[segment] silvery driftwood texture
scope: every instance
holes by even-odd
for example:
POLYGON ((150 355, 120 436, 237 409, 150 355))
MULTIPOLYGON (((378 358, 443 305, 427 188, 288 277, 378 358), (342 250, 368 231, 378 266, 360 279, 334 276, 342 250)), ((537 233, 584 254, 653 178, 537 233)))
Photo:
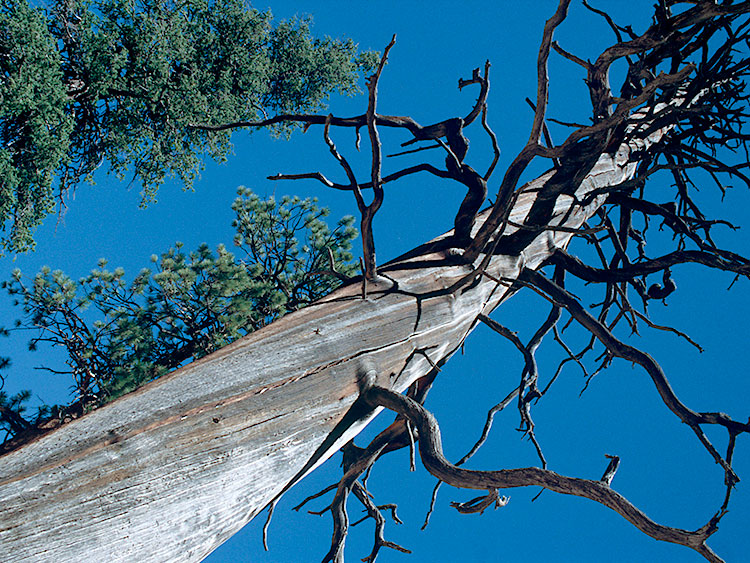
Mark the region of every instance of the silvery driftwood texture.
MULTIPOLYGON (((445 256, 439 253, 393 262, 379 281, 368 284, 365 299, 360 284, 349 284, 322 300, 52 432, 0 458, 0 559, 4 561, 73 561, 200 561, 262 510, 300 470, 358 396, 357 374, 366 366, 375 366, 378 385, 401 391, 452 354, 472 330, 480 313, 488 314, 509 296, 507 280, 514 280, 522 268, 537 268, 554 250, 568 245, 570 232, 544 231, 518 256, 494 256, 479 283, 452 293, 439 292, 472 271, 472 265, 434 265, 445 256), (413 267, 431 260, 433 265, 413 267)), ((647 139, 624 145, 613 155, 603 154, 577 190, 577 201, 596 187, 615 185, 633 176, 636 166, 628 161, 629 153, 659 138, 661 131, 647 139)), ((577 228, 601 206, 603 196, 592 198, 585 207, 576 206, 571 196, 559 196, 551 223, 577 228)), ((521 223, 551 172, 524 186, 510 216, 513 223, 521 223)), ((365 425, 366 420, 354 427, 323 457, 328 457, 365 425)))

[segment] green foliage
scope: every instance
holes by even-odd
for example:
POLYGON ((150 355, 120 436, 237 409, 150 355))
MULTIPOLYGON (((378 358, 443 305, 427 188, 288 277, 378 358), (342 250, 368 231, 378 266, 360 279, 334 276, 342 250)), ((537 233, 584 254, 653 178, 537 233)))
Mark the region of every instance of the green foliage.
MULTIPOLYGON (((0 357, 0 434, 0 445, 11 438, 26 432, 50 417, 57 407, 51 407, 46 405, 38 406, 33 417, 26 414, 27 408, 26 404, 31 396, 31 392, 27 390, 22 391, 14 395, 10 396, 2 390, 5 380, 1 372, 10 366, 10 359, 6 357, 0 357)), ((0 336, 7 336, 9 331, 0 327, 0 336)))
POLYGON ((0 227, 10 226, 10 234, 0 240, 1 245, 22 249, 28 247, 30 229, 41 221, 53 208, 52 175, 62 164, 66 156, 67 141, 73 128, 73 117, 66 108, 68 102, 55 39, 48 33, 46 20, 40 12, 33 10, 25 3, 2 1, 0 5, 0 227))
POLYGON ((0 391, 0 432, 5 433, 0 438, 0 444, 12 438, 32 429, 36 426, 42 423, 52 415, 56 407, 51 407, 44 405, 37 408, 33 416, 26 415, 27 408, 25 404, 30 399, 31 393, 28 391, 23 391, 14 395, 9 397, 5 392, 0 391))
POLYGON ((357 90, 357 76, 372 69, 377 59, 373 53, 359 54, 353 41, 312 38, 309 20, 295 20, 272 25, 271 14, 252 9, 242 0, 57 0, 49 10, 32 9, 25 0, 0 0, 0 228, 10 232, 0 240, 0 249, 25 250, 33 247, 32 230, 74 183, 92 174, 105 160, 119 177, 130 175, 142 184, 144 204, 154 199, 158 186, 169 176, 176 176, 189 188, 201 169, 202 155, 223 161, 231 149, 228 132, 210 133, 189 127, 191 123, 218 124, 291 112, 311 112, 321 108, 331 92, 352 93, 357 90))
MULTIPOLYGON (((18 269, 4 286, 26 313, 16 328, 35 330, 31 349, 43 341, 62 348, 67 352, 67 369, 50 371, 72 375, 74 406, 80 413, 121 395, 193 359, 199 358, 321 297, 339 285, 339 278, 356 273, 349 250, 357 233, 351 216, 344 217, 332 231, 324 221, 329 210, 318 208, 315 200, 283 197, 281 201, 261 199, 243 187, 233 205, 236 214, 234 242, 239 258, 221 244, 214 253, 205 244, 187 254, 179 243, 159 256, 152 256, 153 268, 144 269, 129 282, 122 268, 107 269, 107 260, 101 259, 97 268, 76 282, 61 271, 43 267, 33 279, 26 279, 18 269)), ((20 405, 24 399, 2 399, 20 405)))

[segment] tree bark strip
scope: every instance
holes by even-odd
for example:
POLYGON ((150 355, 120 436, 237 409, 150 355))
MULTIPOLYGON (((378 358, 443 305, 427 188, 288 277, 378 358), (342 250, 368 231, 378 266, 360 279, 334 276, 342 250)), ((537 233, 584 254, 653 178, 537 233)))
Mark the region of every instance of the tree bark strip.
MULTIPOLYGON (((378 372, 376 384, 399 392, 449 358, 471 331, 479 314, 488 314, 508 296, 508 285, 495 280, 514 280, 523 268, 538 268, 556 248, 566 248, 572 233, 547 230, 536 236, 518 256, 494 256, 478 282, 451 293, 442 292, 472 271, 472 265, 450 265, 443 251, 396 261, 382 267, 383 276, 367 283, 367 297, 363 299, 360 284, 349 284, 328 297, 54 431, 0 458, 0 561, 48 561, 200 561, 262 510, 303 466, 358 396, 358 373, 372 365, 378 372)), ((593 189, 617 184, 633 176, 636 164, 626 162, 631 151, 643 148, 643 141, 632 141, 613 155, 603 154, 576 191, 575 198, 563 194, 548 203, 555 206, 549 224, 576 229, 602 205, 604 196, 593 197, 584 208, 574 204, 593 189)), ((552 171, 523 187, 509 219, 521 224, 552 171)), ((364 427, 365 421, 351 428, 323 459, 364 427)), ((487 215, 486 211, 477 221, 476 232, 487 215)), ((507 226, 506 235, 517 229, 507 226)))

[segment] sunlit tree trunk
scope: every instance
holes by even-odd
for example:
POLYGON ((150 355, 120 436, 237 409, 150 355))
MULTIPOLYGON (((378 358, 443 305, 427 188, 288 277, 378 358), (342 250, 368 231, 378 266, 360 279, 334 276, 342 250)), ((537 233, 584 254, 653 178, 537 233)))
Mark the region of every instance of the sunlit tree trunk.
MULTIPOLYGON (((460 264, 444 252, 425 251, 381 267, 376 281, 350 284, 322 300, 56 430, 0 458, 0 559, 7 561, 199 561, 259 513, 305 465, 357 397, 362 373, 375 369, 378 385, 401 392, 449 358, 475 326, 479 313, 488 314, 510 295, 509 286, 523 268, 537 268, 557 248, 566 247, 571 235, 567 228, 577 228, 602 204, 602 195, 580 207, 571 196, 560 196, 547 203, 555 208, 550 223, 566 229, 542 231, 518 256, 494 256, 476 282, 451 291, 453 284, 475 271, 472 264, 460 264)), ((626 163, 631 147, 623 146, 616 155, 602 155, 577 189, 577 201, 594 188, 616 184, 633 175, 635 165, 626 163)), ((521 223, 553 170, 523 188, 509 219, 521 223)), ((370 416, 354 425, 318 460, 322 462, 365 426, 370 416)))
MULTIPOLYGON (((498 489, 530 485, 588 498, 611 508, 649 536, 690 547, 714 563, 722 561, 706 544, 727 509, 732 486, 739 480, 731 466, 736 436, 750 431, 750 426, 720 412, 695 412, 679 401, 660 367, 650 356, 616 338, 604 309, 615 304, 630 312, 626 283, 633 285, 642 300, 661 299, 675 289, 668 268, 690 260, 747 277, 750 260, 715 246, 709 235, 711 225, 727 222, 707 220, 687 192, 688 171, 694 168, 736 176, 750 186, 743 164, 729 165, 716 158, 716 148, 747 147, 744 82, 750 62, 731 58, 747 46, 747 22, 734 20, 750 11, 750 2, 695 2, 673 14, 670 1, 657 3, 653 24, 639 37, 602 14, 619 41, 591 62, 569 53, 552 40, 554 30, 565 18, 571 0, 559 0, 557 11, 545 25, 537 63, 537 93, 530 139, 506 170, 491 210, 476 216, 497 158, 483 176, 464 161, 469 147, 462 128, 480 120, 498 155, 497 141, 486 121, 489 64, 458 85, 479 84, 480 94, 470 114, 422 127, 411 118, 376 114, 377 83, 393 41, 386 48, 376 73, 368 81, 369 104, 366 114, 349 118, 287 114, 249 122, 189 124, 191 129, 214 131, 296 122, 306 127, 321 126, 331 154, 346 172, 349 184, 334 184, 319 172, 274 176, 276 180, 314 179, 330 187, 354 192, 362 217, 366 282, 354 281, 318 302, 29 443, 0 458, 0 561, 199 561, 356 434, 377 413, 366 410, 378 404, 400 413, 419 428, 421 454, 428 470, 450 485, 489 491, 486 500, 497 500, 498 489), (607 355, 635 362, 649 374, 664 405, 689 427, 723 471, 727 490, 722 508, 703 527, 691 532, 657 524, 609 486, 618 465, 615 457, 599 481, 562 476, 543 467, 496 471, 470 471, 450 465, 442 456, 437 425, 414 398, 397 395, 447 361, 475 326, 525 282, 550 298, 605 347, 607 355), (376 265, 371 220, 383 199, 383 185, 418 172, 455 180, 469 190, 454 222, 457 230, 386 265, 376 265), (584 69, 593 109, 591 126, 576 126, 561 145, 542 146, 548 96, 547 61, 552 49, 584 69), (403 144, 430 141, 447 153, 445 171, 425 162, 382 177, 378 127, 398 128, 414 137, 403 144), (588 281, 606 282, 612 293, 597 320, 560 284, 535 271, 554 255, 556 269, 588 281), (600 225, 615 252, 597 269, 559 251, 600 208, 600 225), (367 128, 373 153, 371 182, 361 183, 329 136, 329 127, 367 128), (639 257, 630 263, 624 244, 632 237, 642 246, 646 238, 632 229, 631 215, 634 209, 673 232, 677 250, 658 258, 639 257), (645 198, 642 183, 659 169, 672 171, 678 195, 663 205, 645 198), (516 188, 531 160, 540 156, 548 158, 556 167, 524 187, 516 188), (706 425, 722 426, 729 436, 726 456, 721 455, 701 428, 706 425), (615 95, 609 85, 609 68, 619 59, 628 63, 627 80, 615 95), (644 285, 647 274, 662 272, 664 285, 644 285), (609 208, 618 208, 620 230, 613 228, 609 208), (669 142, 652 145, 674 126, 669 142), (372 204, 365 205, 362 190, 373 192, 372 204)), ((342 506, 356 473, 383 452, 369 445, 350 466, 336 492, 332 548, 325 560, 341 561, 347 523, 342 506)))

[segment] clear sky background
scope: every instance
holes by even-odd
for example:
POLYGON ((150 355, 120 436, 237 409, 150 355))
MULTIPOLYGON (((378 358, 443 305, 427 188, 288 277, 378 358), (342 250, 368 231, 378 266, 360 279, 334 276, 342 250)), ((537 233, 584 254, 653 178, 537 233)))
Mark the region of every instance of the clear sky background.
MULTIPOLYGON (((527 140, 532 114, 523 98, 536 96, 535 60, 544 21, 555 11, 555 1, 314 2, 266 1, 254 4, 259 9, 270 7, 278 18, 312 14, 315 34, 354 38, 362 48, 382 50, 394 32, 399 37, 380 83, 379 112, 411 116, 423 125, 466 113, 478 94, 473 87, 458 93, 456 82, 489 59, 492 63, 489 117, 503 152, 490 192, 497 188, 503 170, 527 140)), ((134 275, 178 239, 189 249, 231 241, 231 205, 238 185, 250 186, 261 195, 315 195, 332 210, 331 220, 357 211, 351 194, 330 192, 315 182, 268 182, 266 175, 319 170, 341 181, 341 172, 324 145, 319 127, 285 140, 273 140, 264 132, 235 134, 235 155, 224 165, 209 163, 194 192, 183 192, 175 182, 162 187, 156 204, 139 210, 139 189, 100 173, 97 186, 80 185, 63 218, 50 217, 38 232, 36 253, 0 259, 0 277, 6 280, 15 266, 32 276, 43 263, 65 271, 74 278, 85 275, 102 256, 134 275)), ((664 408, 644 371, 617 360, 611 369, 599 375, 580 398, 585 378, 570 366, 534 411, 538 437, 551 469, 572 476, 599 479, 607 463, 604 454, 617 454, 623 459, 612 486, 660 523, 694 530, 705 523, 723 501, 723 475, 690 430, 664 408)), ((538 489, 512 490, 509 506, 480 515, 459 515, 448 502, 470 500, 476 493, 443 487, 429 527, 420 531, 435 480, 422 469, 409 473, 408 452, 397 452, 378 463, 368 484, 378 504, 396 502, 403 525, 388 524, 385 535, 415 552, 410 556, 383 549, 379 561, 702 561, 692 550, 650 539, 613 512, 591 501, 545 492, 532 503, 538 489)), ((672 335, 644 329, 643 338, 632 342, 653 354, 663 366, 679 397, 695 411, 723 410, 741 421, 750 414, 747 352, 748 280, 740 280, 729 293, 730 274, 705 273, 695 265, 674 268, 678 289, 663 306, 655 302, 650 309, 654 321, 683 328, 707 350, 703 354, 672 335)), ((487 410, 517 385, 522 363, 519 354, 503 339, 480 326, 442 372, 426 404, 441 422, 446 453, 451 460, 460 458, 480 434, 487 410)), ((288 493, 277 507, 269 533, 270 553, 261 546, 262 515, 206 559, 209 563, 319 561, 330 546, 331 517, 292 512, 291 506, 340 478, 340 454, 288 493)), ((385 261, 449 229, 463 194, 461 187, 424 174, 387 185, 385 204, 374 223, 379 262, 385 261)), ((0 340, 0 355, 13 356, 5 391, 29 388, 46 403, 64 402, 70 382, 33 368, 63 361, 55 349, 24 353, 28 333, 0 340)), ((747 523, 750 519, 750 442, 739 437, 734 467, 742 480, 711 547, 730 562, 746 560, 750 545, 747 523)), ((488 470, 539 464, 532 445, 517 432, 519 414, 511 407, 497 418, 490 440, 468 467, 488 470)), ((588 98, 579 67, 552 55, 550 116, 578 122, 588 120, 588 98)), ((569 18, 556 35, 563 47, 583 57, 593 57, 614 38, 605 24, 574 1, 569 18)), ((493 315, 526 340, 549 312, 542 299, 521 293, 493 315)), ((709 208, 738 223, 748 225, 749 193, 738 186, 719 207, 719 195, 708 182, 700 191, 709 208)), ((621 23, 632 23, 637 31, 649 23, 652 0, 598 1, 621 23)), ((370 553, 373 525, 365 522, 352 530, 347 542, 347 560, 356 561, 370 553)), ((467 162, 479 170, 491 162, 490 144, 478 124, 468 130, 472 143, 467 162)), ((368 177, 367 145, 356 158, 352 130, 333 133, 340 151, 357 164, 360 177, 368 177)), ((366 98, 332 98, 330 111, 341 116, 365 112, 366 98)), ((561 356, 551 341, 539 355, 542 381, 549 379, 561 356)), ((732 250, 750 255, 750 238, 742 231, 718 238, 732 250)), ((0 295, 0 324, 10 325, 21 312, 0 295)), ((386 153, 394 152, 406 136, 382 132, 386 153)), ((416 161, 402 157, 385 161, 384 174, 416 161)), ((595 288, 576 288, 586 304, 596 302, 600 295, 595 288)), ((708 430, 720 450, 725 449, 726 435, 708 430)), ((376 421, 368 436, 392 420, 386 413, 376 421)), ((322 508, 331 497, 311 503, 312 510, 322 508)), ((350 502, 351 521, 356 521, 359 507, 350 502)), ((666 181, 663 202, 672 197, 666 181)))

